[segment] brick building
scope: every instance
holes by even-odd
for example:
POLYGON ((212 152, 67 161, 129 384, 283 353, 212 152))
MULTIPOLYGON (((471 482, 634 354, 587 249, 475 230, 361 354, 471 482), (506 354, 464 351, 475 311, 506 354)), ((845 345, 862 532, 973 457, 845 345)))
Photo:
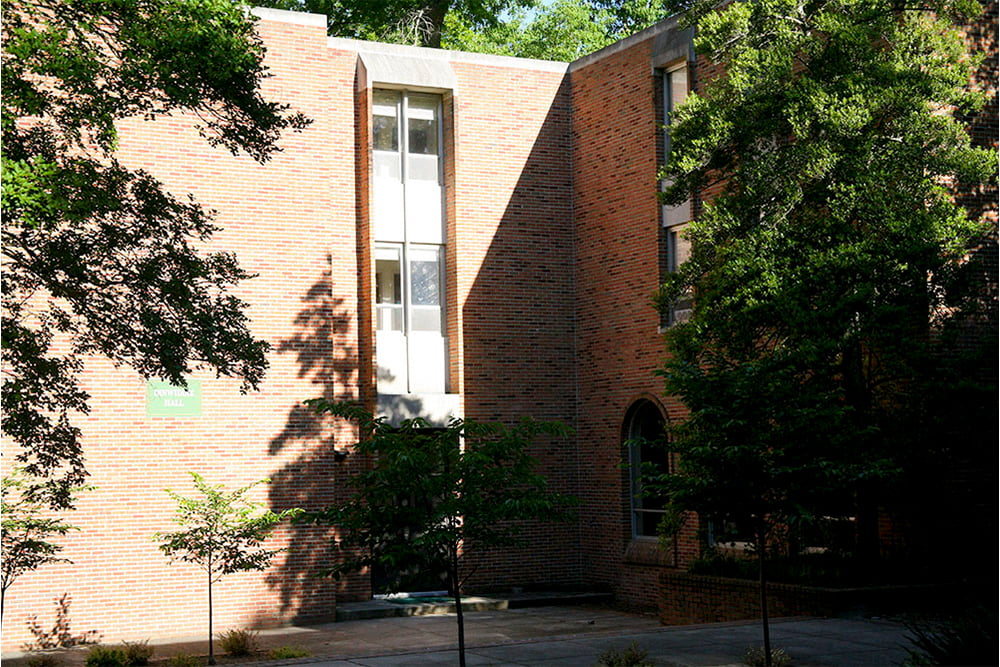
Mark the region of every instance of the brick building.
MULTIPOLYGON (((12 651, 31 639, 25 623, 32 614, 49 626, 56 599, 68 592, 73 632, 98 631, 109 641, 201 633, 206 609, 202 577, 196 567, 166 563, 151 535, 170 528, 174 505, 163 489, 187 492, 189 470, 231 486, 270 476, 258 499, 279 507, 320 507, 345 497, 346 481, 362 462, 350 456, 351 428, 312 416, 301 401, 318 396, 361 401, 387 416, 513 421, 525 416, 565 422, 576 430, 574 439, 539 443, 534 453, 554 488, 581 498, 575 524, 537 525, 528 530, 529 546, 502 555, 474 554, 480 565, 471 588, 572 587, 607 590, 624 606, 653 607, 661 568, 685 565, 696 553, 695 526, 688 525, 674 550, 661 548, 653 535, 658 510, 635 500, 629 470, 620 463, 653 455, 625 448, 625 439, 661 428, 663 420, 681 418, 684 406, 665 397, 655 374, 664 355, 661 317, 648 302, 663 273, 685 257, 679 232, 692 217, 696 201, 666 210, 657 203, 656 172, 665 151, 664 115, 712 71, 694 61, 690 35, 668 20, 571 64, 405 47, 326 37, 324 16, 257 9, 271 74, 264 91, 313 119, 308 130, 282 138, 283 151, 265 166, 207 147, 188 117, 174 116, 126 122, 121 130, 120 160, 148 170, 175 193, 188 193, 219 214, 213 248, 236 252, 243 267, 259 276, 239 286, 257 335, 271 342, 270 370, 259 392, 241 396, 237 382, 206 375, 191 377, 193 394, 176 410, 159 401, 165 388, 97 358, 87 365, 84 388, 92 395, 92 413, 80 420, 93 489, 82 496, 70 520, 81 529, 63 540, 71 565, 49 565, 15 583, 4 612, 3 648, 12 651)), ((366 599, 371 593, 369 578, 360 575, 339 583, 310 576, 328 556, 329 534, 296 525, 275 536, 276 545, 287 547, 267 573, 230 575, 215 588, 216 629, 270 624, 332 616, 337 601, 366 599)))

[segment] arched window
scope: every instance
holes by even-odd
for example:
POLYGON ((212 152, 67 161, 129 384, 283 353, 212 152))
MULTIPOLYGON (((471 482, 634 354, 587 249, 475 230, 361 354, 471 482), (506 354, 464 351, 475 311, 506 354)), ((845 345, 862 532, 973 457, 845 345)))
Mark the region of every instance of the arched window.
POLYGON ((633 537, 657 537, 656 528, 662 516, 664 504, 662 499, 643 495, 642 477, 644 464, 653 463, 661 472, 671 472, 671 458, 666 447, 665 420, 662 412, 658 405, 651 400, 641 399, 633 403, 626 416, 624 432, 628 451, 630 486, 630 507, 633 537))

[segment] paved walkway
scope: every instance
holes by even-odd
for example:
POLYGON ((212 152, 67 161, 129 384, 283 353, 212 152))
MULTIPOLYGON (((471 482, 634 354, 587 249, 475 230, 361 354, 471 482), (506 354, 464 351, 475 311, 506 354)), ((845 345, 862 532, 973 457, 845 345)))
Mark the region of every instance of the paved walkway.
MULTIPOLYGON (((654 619, 605 610, 563 607, 472 613, 467 618, 467 665, 576 666, 587 667, 596 663, 600 655, 609 649, 622 650, 634 643, 657 665, 676 667, 739 666, 746 647, 762 642, 758 623, 731 623, 662 628, 654 619)), ((332 653, 341 648, 345 652, 335 658, 302 660, 312 667, 406 667, 457 666, 454 616, 443 616, 374 620, 335 624, 352 636, 327 644, 332 653), (371 647, 366 652, 359 641, 371 647)), ((897 623, 874 620, 820 619, 776 619, 771 628, 773 646, 783 648, 793 659, 796 667, 896 667, 905 657, 905 629, 897 623)))
MULTIPOLYGON (((572 605, 475 612, 466 614, 467 659, 469 665, 571 666, 590 667, 606 649, 626 649, 633 643, 647 652, 653 664, 672 667, 739 666, 746 647, 761 643, 759 623, 749 622, 663 627, 653 616, 625 613, 597 605, 572 605)), ((263 651, 283 646, 308 650, 309 658, 251 663, 259 667, 298 665, 305 667, 416 667, 457 665, 457 632, 454 614, 358 620, 260 631, 257 643, 263 651)), ((773 620, 771 628, 773 646, 782 648, 793 658, 795 667, 896 667, 905 657, 905 627, 884 620, 790 618, 773 620)), ((155 660, 178 655, 206 655, 208 645, 202 637, 156 646, 155 660)), ((85 648, 63 652, 64 666, 83 665, 85 648)), ((224 666, 238 664, 226 658, 219 663, 224 666)), ((5 664, 14 655, 4 655, 5 664)))

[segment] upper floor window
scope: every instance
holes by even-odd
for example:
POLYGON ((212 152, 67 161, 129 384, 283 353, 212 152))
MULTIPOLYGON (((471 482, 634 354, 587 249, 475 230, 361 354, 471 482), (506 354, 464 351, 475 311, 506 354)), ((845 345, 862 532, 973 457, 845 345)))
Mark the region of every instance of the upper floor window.
POLYGON ((383 394, 442 393, 447 390, 447 348, 444 313, 444 224, 441 114, 443 101, 440 95, 400 90, 377 89, 372 92, 372 195, 375 271, 376 353, 378 365, 378 391, 383 394))
POLYGON ((374 90, 373 95, 373 140, 375 175, 379 177, 440 182, 441 178, 440 152, 440 113, 441 99, 439 95, 391 90, 374 90))
MULTIPOLYGON (((669 273, 675 271, 689 257, 690 245, 683 233, 692 217, 692 203, 690 199, 677 206, 662 206, 663 246, 664 264, 663 269, 669 273)), ((661 71, 662 107, 662 121, 663 129, 662 144, 664 161, 669 156, 671 145, 671 124, 675 111, 686 99, 689 89, 689 73, 685 62, 679 65, 661 71)), ((690 313, 691 304, 689 299, 684 299, 675 303, 663 317, 662 325, 667 326, 686 319, 690 313)), ((664 182, 663 187, 669 184, 664 182)))

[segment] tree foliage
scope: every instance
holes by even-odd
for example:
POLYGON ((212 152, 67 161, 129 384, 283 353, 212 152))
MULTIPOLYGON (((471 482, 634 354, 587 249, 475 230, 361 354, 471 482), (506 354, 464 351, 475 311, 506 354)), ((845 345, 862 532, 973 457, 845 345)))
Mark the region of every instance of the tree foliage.
POLYGON ((53 537, 64 536, 76 528, 62 519, 51 515, 45 502, 39 500, 38 489, 45 484, 27 476, 16 468, 10 475, 2 479, 0 493, 0 524, 2 528, 2 547, 3 557, 0 563, 0 617, 3 612, 3 603, 8 589, 21 575, 35 570, 47 564, 70 561, 58 555, 64 547, 52 541, 53 537))
POLYGON ((537 7, 511 10, 497 25, 478 27, 465 21, 461 15, 449 14, 445 19, 442 43, 443 48, 465 51, 568 62, 603 48, 618 39, 611 28, 612 15, 606 11, 598 10, 577 0, 557 0, 552 3, 537 7))
POLYGON ((570 61, 599 49, 665 18, 667 9, 663 1, 649 0, 557 0, 550 2, 535 0, 399 0, 375 3, 358 0, 268 0, 265 4, 272 7, 327 15, 328 34, 335 36, 474 52, 563 61, 570 61))
POLYGON ((673 5, 665 0, 587 0, 587 4, 595 11, 602 11, 607 13, 611 19, 608 28, 609 34, 614 35, 617 40, 639 32, 668 17, 671 13, 683 11, 684 7, 678 3, 673 5))
POLYGON ((195 564, 207 574, 209 606, 209 646, 210 664, 214 664, 214 654, 212 626, 212 586, 225 575, 243 571, 259 571, 267 568, 277 550, 266 548, 263 544, 270 533, 279 523, 298 514, 300 510, 292 509, 274 512, 250 500, 248 496, 254 487, 270 480, 262 480, 228 492, 220 485, 211 485, 196 473, 191 473, 199 497, 187 498, 167 489, 167 494, 176 501, 178 506, 175 522, 181 526, 181 530, 155 534, 154 539, 160 541, 160 550, 171 559, 195 564))
MULTIPOLYGON (((542 436, 561 437, 568 431, 563 425, 526 420, 515 427, 454 420, 445 428, 431 428, 421 420, 409 420, 396 427, 354 405, 315 399, 306 402, 316 410, 354 421, 360 426, 361 438, 353 452, 371 458, 371 467, 350 479, 356 493, 345 503, 308 515, 311 521, 335 526, 340 531, 337 546, 343 557, 325 573, 336 577, 377 564, 396 569, 420 569, 447 573, 449 591, 457 598, 460 648, 464 662, 464 638, 460 592, 464 581, 460 552, 464 544, 479 549, 517 544, 524 520, 556 521, 566 518, 571 499, 549 490, 545 478, 534 471, 536 461, 525 451, 531 442, 542 436)), ((388 582, 395 591, 407 584, 404 578, 388 582)))
POLYGON ((694 295, 692 316, 666 334, 670 357, 664 372, 668 392, 680 396, 691 415, 674 429, 671 447, 680 454, 680 474, 661 479, 663 491, 705 518, 736 522, 755 542, 760 565, 765 651, 769 651, 764 560, 775 525, 793 533, 827 516, 855 518, 854 543, 823 546, 844 548, 868 562, 878 556, 877 493, 902 472, 912 452, 927 448, 935 435, 926 427, 941 369, 937 331, 963 308, 966 293, 955 288, 967 253, 988 230, 954 202, 950 188, 969 189, 996 176, 996 154, 973 146, 953 111, 968 112, 983 103, 983 94, 967 86, 979 56, 970 56, 957 26, 979 9, 975 2, 943 0, 917 5, 885 0, 754 0, 717 6, 712 0, 695 0, 683 20, 696 26, 695 47, 701 59, 718 63, 723 74, 690 96, 670 125, 671 149, 662 177, 670 183, 663 200, 677 205, 693 194, 715 189, 690 227, 691 257, 661 288, 663 306, 694 295))
POLYGON ((463 23, 479 29, 497 27, 504 12, 533 4, 533 0, 394 0, 383 2, 368 2, 364 0, 267 0, 263 5, 281 9, 308 12, 327 15, 328 34, 335 36, 407 44, 437 48, 441 46, 441 37, 446 15, 457 15, 463 23))
POLYGON ((688 98, 671 127, 671 152, 662 175, 672 183, 664 199, 673 204, 715 185, 721 189, 690 226, 691 258, 663 285, 662 304, 695 294, 691 320, 674 326, 666 335, 671 356, 664 371, 669 392, 682 397, 692 416, 676 428, 672 447, 681 453, 683 474, 666 481, 670 493, 711 517, 795 525, 834 511, 858 516, 862 552, 872 544, 871 494, 876 484, 897 472, 906 452, 927 442, 921 428, 937 370, 933 330, 964 305, 952 279, 986 228, 953 201, 949 187, 970 188, 996 174, 996 154, 974 147, 950 110, 968 111, 983 103, 983 94, 966 86, 979 56, 968 55, 956 25, 979 7, 974 3, 945 0, 918 7, 880 0, 757 0, 720 6, 696 1, 684 19, 697 25, 696 49, 702 57, 720 63, 725 73, 688 98))
POLYGON ((13 0, 5 5, 3 28, 2 156, 3 350, 4 433, 22 447, 19 457, 29 474, 60 481, 49 500, 56 506, 68 504, 67 489, 81 483, 86 474, 79 430, 72 422, 73 413, 87 413, 88 394, 78 384, 84 356, 98 354, 135 368, 140 374, 183 385, 185 375, 202 366, 244 380, 244 390, 258 385, 265 371, 267 344, 251 335, 243 303, 226 291, 249 276, 230 253, 205 253, 198 248, 217 230, 210 214, 191 200, 174 198, 147 172, 128 168, 116 159, 117 120, 186 112, 198 118, 202 135, 211 144, 264 161, 273 153, 281 130, 303 128, 307 119, 261 97, 264 49, 244 8, 227 0, 128 0, 113 3, 76 0, 13 0))

